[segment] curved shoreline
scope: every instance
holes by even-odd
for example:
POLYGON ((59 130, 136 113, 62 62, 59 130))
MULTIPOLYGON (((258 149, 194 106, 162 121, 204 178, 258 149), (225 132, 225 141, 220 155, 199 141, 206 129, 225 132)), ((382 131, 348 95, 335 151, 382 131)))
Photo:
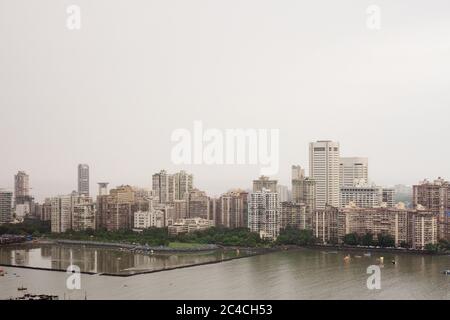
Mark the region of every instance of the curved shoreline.
MULTIPOLYGON (((109 272, 100 273, 85 271, 80 271, 80 274, 95 275, 103 276, 122 277, 128 277, 140 275, 174 270, 206 265, 215 264, 240 259, 247 258, 268 253, 275 251, 273 250, 259 250, 245 255, 227 258, 219 260, 209 261, 196 263, 165 268, 162 269, 148 270, 126 273, 107 273, 109 272)), ((36 270, 41 271, 45 271, 71 273, 64 269, 47 268, 27 266, 23 266, 7 264, 1 264, 0 262, 0 266, 3 267, 15 268, 36 270)))
MULTIPOLYGON (((411 250, 392 248, 377 248, 329 245, 311 245, 307 246, 287 245, 282 245, 269 248, 247 248, 234 246, 232 247, 226 247, 215 245, 210 245, 200 248, 183 248, 175 249, 167 247, 151 247, 119 243, 97 242, 89 241, 67 240, 49 240, 45 239, 37 242, 27 242, 14 245, 40 246, 47 245, 66 245, 85 246, 101 248, 110 248, 114 250, 122 249, 143 255, 147 255, 151 254, 151 250, 158 253, 199 253, 207 251, 223 251, 246 250, 246 254, 244 255, 226 258, 218 260, 208 261, 158 269, 150 270, 151 269, 125 273, 117 273, 81 271, 80 274, 120 277, 127 277, 186 268, 220 263, 270 253, 283 251, 308 249, 315 250, 333 250, 341 252, 349 251, 358 252, 386 253, 397 254, 430 255, 449 255, 449 253, 432 253, 421 250, 411 250)), ((4 264, 0 264, 0 266, 4 267, 30 269, 34 270, 45 271, 68 272, 64 269, 59 269, 39 267, 4 264)))
MULTIPOLYGON (((121 277, 127 277, 160 272, 186 268, 220 263, 238 259, 246 258, 264 254, 271 252, 279 251, 278 249, 270 248, 253 248, 231 247, 223 247, 216 245, 207 245, 201 248, 185 248, 175 249, 167 247, 156 247, 160 250, 154 250, 155 247, 151 247, 119 243, 114 243, 72 240, 50 240, 47 239, 36 242, 27 242, 18 244, 14 244, 14 246, 20 245, 31 246, 62 245, 86 246, 93 248, 100 248, 116 250, 123 249, 141 255, 150 255, 152 250, 159 254, 165 253, 169 254, 192 253, 201 253, 209 251, 230 251, 241 250, 246 252, 242 255, 215 260, 188 264, 158 269, 144 269, 140 271, 133 271, 126 273, 92 272, 88 271, 80 271, 81 274, 106 276, 121 277)), ((39 267, 5 264, 0 263, 0 266, 4 267, 28 269, 34 270, 45 271, 63 272, 67 273, 67 269, 62 269, 39 267)))

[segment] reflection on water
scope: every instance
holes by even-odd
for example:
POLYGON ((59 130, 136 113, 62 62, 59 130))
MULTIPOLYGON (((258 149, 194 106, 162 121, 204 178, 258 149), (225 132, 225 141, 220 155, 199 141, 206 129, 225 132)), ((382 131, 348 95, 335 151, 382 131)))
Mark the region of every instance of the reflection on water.
MULTIPOLYGON (((301 249, 301 250, 284 251, 238 259, 223 263, 211 264, 156 273, 137 275, 130 277, 114 277, 83 274, 81 278, 81 290, 68 290, 66 286, 67 273, 6 267, 7 274, 0 278, 0 299, 23 294, 16 289, 22 285, 28 288, 28 292, 36 294, 54 294, 67 299, 84 299, 85 295, 90 299, 264 299, 446 299, 450 299, 450 276, 444 275, 442 271, 450 268, 450 256, 437 256, 379 252, 366 255, 362 252, 329 252, 318 250, 301 249), (381 265, 381 290, 371 290, 367 289, 367 268, 371 265, 381 265), (384 256, 384 264, 379 263, 384 256)), ((104 249, 50 246, 27 248, 18 246, 7 250, 0 249, 1 261, 37 263, 47 267, 56 266, 64 268, 72 261, 77 263, 85 270, 104 270, 110 272, 128 272, 136 270, 166 267, 182 264, 221 258, 223 253, 181 254, 145 256, 128 252, 104 249)))
POLYGON ((239 255, 245 255, 246 253, 238 253, 235 251, 212 251, 188 253, 155 253, 148 255, 115 249, 89 247, 77 245, 19 245, 13 246, 0 247, 0 264, 8 265, 33 267, 60 270, 66 270, 69 265, 77 265, 82 272, 117 274, 131 274, 139 272, 152 271, 203 263, 218 261, 235 257, 239 255))

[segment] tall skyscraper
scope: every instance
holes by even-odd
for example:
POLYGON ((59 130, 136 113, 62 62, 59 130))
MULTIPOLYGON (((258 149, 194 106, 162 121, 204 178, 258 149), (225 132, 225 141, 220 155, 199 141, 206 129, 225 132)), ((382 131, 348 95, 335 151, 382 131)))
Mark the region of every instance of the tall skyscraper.
POLYGON ((255 192, 250 195, 248 218, 248 226, 250 231, 259 233, 261 238, 274 239, 278 237, 281 225, 280 206, 278 194, 267 189, 260 190, 262 191, 255 192))
POLYGON ((339 190, 340 186, 339 177, 340 147, 338 142, 326 141, 319 141, 310 143, 310 178, 314 179, 316 184, 316 209, 322 210, 326 208, 327 205, 335 207, 339 207, 339 190))
POLYGON ((306 211, 311 214, 315 211, 316 207, 316 184, 314 180, 307 177, 302 178, 304 179, 292 179, 292 201, 295 203, 302 203, 306 205, 306 211))
POLYGON ((62 233, 67 231, 71 229, 72 225, 72 195, 67 195, 59 196, 51 198, 51 232, 56 233, 62 233))
POLYGON ((80 231, 89 229, 96 230, 96 210, 95 205, 92 200, 92 198, 77 194, 72 196, 72 210, 71 225, 72 230, 76 231, 80 231))
POLYGON ((188 197, 188 217, 191 218, 199 217, 203 219, 213 220, 213 217, 209 217, 210 213, 210 209, 209 207, 210 203, 209 198, 204 191, 201 191, 197 189, 194 189, 189 192, 188 197))
POLYGON ((92 198, 81 195, 74 191, 72 194, 57 196, 50 199, 51 217, 51 231, 55 233, 61 233, 70 230, 80 231, 83 230, 96 228, 95 220, 95 206, 92 200, 92 198))
POLYGON ((174 174, 170 174, 164 170, 162 170, 158 173, 157 173, 152 176, 152 184, 153 194, 159 199, 159 203, 165 203, 167 204, 172 203, 176 200, 185 200, 191 190, 193 190, 193 175, 186 172, 182 170, 174 174))
POLYGON ((79 164, 78 167, 78 194, 82 195, 89 196, 89 166, 86 164, 79 164))
POLYGON ((258 180, 254 180, 253 183, 253 192, 258 192, 264 190, 262 189, 267 189, 271 191, 272 192, 277 192, 277 180, 270 180, 269 177, 263 176, 261 176, 258 180))
POLYGON ((0 189, 0 224, 8 223, 12 221, 12 205, 13 193, 9 191, 3 190, 0 189))
POLYGON ((314 213, 316 206, 316 184, 314 180, 309 178, 305 176, 305 171, 299 166, 292 165, 292 202, 299 204, 306 204, 306 213, 310 215, 314 213))
POLYGON ((28 201, 30 201, 29 184, 29 175, 24 171, 18 171, 14 178, 14 190, 15 204, 23 204, 28 201))
POLYGON ((340 187, 350 187, 354 186, 358 184, 368 183, 368 158, 356 157, 340 157, 340 166, 339 170, 340 176, 340 187))
POLYGON ((298 165, 292 165, 292 180, 300 180, 305 178, 305 170, 298 165))
MULTIPOLYGON (((220 210, 221 202, 221 198, 209 197, 209 220, 211 220, 212 221, 214 226, 220 226, 222 225, 221 208, 220 210)), ((245 221, 244 224, 246 226, 245 221)))
POLYGON ((174 196, 176 201, 177 200, 183 200, 186 195, 193 189, 193 175, 191 174, 186 173, 186 172, 182 170, 179 172, 174 174, 173 176, 175 187, 174 196))
MULTIPOLYGON (((96 228, 105 228, 109 231, 113 231, 123 229, 132 229, 134 222, 134 212, 138 211, 139 206, 136 202, 136 195, 134 190, 131 186, 123 185, 110 190, 109 195, 98 195, 97 200, 96 228)), ((148 211, 148 206, 143 209, 148 211)))
POLYGON ((31 214, 35 215, 35 206, 33 197, 30 194, 29 180, 29 176, 26 172, 22 171, 18 171, 18 173, 14 177, 14 199, 15 217, 21 220, 25 217, 31 214))
POLYGON ((175 183, 173 175, 169 174, 165 170, 161 170, 160 172, 153 175, 152 178, 152 187, 154 195, 159 198, 159 203, 172 203, 175 199, 175 183))
POLYGON ((244 222, 247 220, 248 204, 247 197, 248 199, 248 193, 244 191, 240 190, 237 190, 228 192, 220 197, 220 225, 230 228, 240 228, 247 227, 244 222))
POLYGON ((170 210, 170 214, 171 213, 169 218, 173 219, 175 221, 189 217, 188 216, 188 201, 186 200, 175 200, 171 206, 172 210, 170 210))

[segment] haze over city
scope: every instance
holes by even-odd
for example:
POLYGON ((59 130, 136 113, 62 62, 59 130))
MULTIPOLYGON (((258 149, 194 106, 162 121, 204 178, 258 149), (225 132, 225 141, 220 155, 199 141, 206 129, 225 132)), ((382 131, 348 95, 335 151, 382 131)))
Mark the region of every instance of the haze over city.
POLYGON ((365 26, 367 1, 347 1, 336 3, 328 1, 300 4, 296 1, 173 1, 169 2, 75 1, 81 8, 82 28, 72 32, 65 25, 67 3, 52 1, 3 1, 0 5, 0 134, 3 138, 0 143, 0 187, 13 188, 13 175, 24 169, 30 176, 31 193, 38 199, 76 190, 78 163, 89 163, 91 190, 96 190, 96 182, 109 181, 111 186, 127 184, 151 188, 151 175, 163 169, 173 172, 183 169, 195 175, 195 186, 213 195, 235 187, 250 188, 252 180, 259 176, 260 166, 240 165, 202 165, 176 166, 171 161, 171 133, 178 128, 192 129, 194 120, 201 120, 206 128, 229 129, 237 128, 280 129, 280 171, 275 177, 281 184, 289 185, 291 165, 298 164, 308 169, 308 142, 325 139, 341 142, 341 156, 369 157, 370 179, 380 185, 413 184, 425 178, 450 177, 448 139, 448 127, 450 95, 449 84, 450 23, 448 19, 449 1, 411 1, 376 1, 381 9, 381 29, 374 31, 365 26))

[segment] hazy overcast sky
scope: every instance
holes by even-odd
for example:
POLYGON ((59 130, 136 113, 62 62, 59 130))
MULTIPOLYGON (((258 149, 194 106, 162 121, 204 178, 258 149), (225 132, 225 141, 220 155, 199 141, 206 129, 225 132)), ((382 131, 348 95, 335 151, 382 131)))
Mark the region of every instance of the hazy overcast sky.
POLYGON ((194 173, 196 186, 214 195, 233 187, 247 188, 259 174, 258 166, 177 166, 171 163, 171 132, 178 128, 192 129, 194 120, 201 120, 206 128, 280 128, 280 183, 288 185, 292 163, 308 167, 308 142, 320 139, 339 140, 342 156, 368 156, 370 179, 379 184, 390 185, 398 183, 412 184, 424 178, 450 177, 450 2, 446 0, 323 1, 277 0, 94 0, 0 0, 0 187, 13 188, 13 174, 20 170, 28 171, 33 194, 39 198, 66 193, 76 189, 77 163, 89 163, 91 170, 91 188, 96 192, 97 181, 109 181, 112 185, 127 184, 151 187, 151 174, 164 168, 170 171, 184 169, 194 173), (67 8, 71 3, 81 7, 81 30, 69 31, 66 26, 67 8), (381 31, 366 28, 366 8, 373 3, 381 8, 381 31))

